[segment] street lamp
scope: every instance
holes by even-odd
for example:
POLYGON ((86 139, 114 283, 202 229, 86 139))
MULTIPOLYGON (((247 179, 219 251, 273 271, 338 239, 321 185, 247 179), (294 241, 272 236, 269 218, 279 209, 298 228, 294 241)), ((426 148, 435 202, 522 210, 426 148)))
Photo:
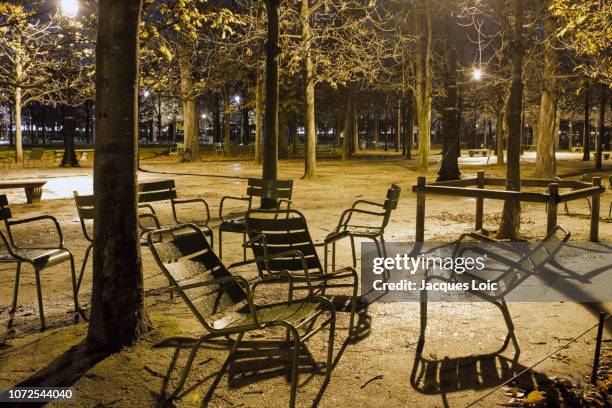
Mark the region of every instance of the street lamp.
POLYGON ((79 5, 78 0, 61 0, 61 10, 64 15, 70 18, 74 18, 77 14, 79 9, 79 5))
POLYGON ((477 68, 475 68, 472 72, 472 76, 473 80, 478 81, 480 81, 482 77, 482 73, 481 69, 477 68))

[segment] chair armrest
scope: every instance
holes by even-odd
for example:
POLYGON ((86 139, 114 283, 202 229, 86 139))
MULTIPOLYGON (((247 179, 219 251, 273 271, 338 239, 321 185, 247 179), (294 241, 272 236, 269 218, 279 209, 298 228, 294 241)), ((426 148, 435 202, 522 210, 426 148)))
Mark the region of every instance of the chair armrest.
POLYGON ((367 200, 356 200, 351 207, 353 209, 355 209, 358 205, 363 204, 379 207, 383 208, 384 206, 383 204, 367 200))
POLYGON ((142 204, 138 204, 138 208, 145 208, 149 210, 151 214, 156 214, 156 213, 152 205, 147 203, 140 203, 142 204))
POLYGON ((291 206, 292 202, 292 200, 290 199, 279 199, 277 203, 277 209, 279 209, 280 210, 283 203, 285 203, 287 207, 286 209, 289 210, 291 206))
POLYGON ((385 212, 378 212, 366 210, 355 208, 349 208, 342 213, 338 224, 336 228, 336 232, 340 231, 342 228, 346 228, 353 214, 355 213, 374 216, 379 217, 385 217, 385 212))
POLYGON ((15 243, 10 228, 11 226, 16 225, 24 224, 44 220, 51 220, 54 225, 55 226, 59 241, 59 245, 58 248, 64 248, 64 243, 63 234, 59 223, 55 217, 48 215, 39 216, 18 220, 13 220, 7 221, 7 225, 9 228, 9 238, 12 244, 15 248, 19 248, 15 243))
POLYGON ((511 245, 488 237, 482 234, 472 232, 462 234, 456 242, 455 248, 452 256, 454 257, 456 254, 462 241, 466 238, 471 238, 477 240, 494 245, 500 248, 521 256, 524 255, 511 245))
POLYGON ((198 203, 202 203, 205 209, 206 219, 203 225, 205 226, 209 224, 210 218, 210 212, 209 207, 207 203, 204 199, 195 198, 191 199, 173 199, 171 200, 173 212, 173 216, 176 223, 179 224, 185 223, 179 220, 177 215, 176 206, 181 204, 198 203))
POLYGON ((224 202, 227 200, 241 201, 245 201, 249 203, 249 207, 251 202, 251 198, 249 197, 241 197, 229 196, 225 196, 221 198, 219 209, 219 218, 220 218, 222 222, 226 220, 223 214, 223 210, 224 202))
POLYGON ((140 222, 141 219, 152 219, 155 226, 155 229, 161 229, 161 223, 160 223, 158 218, 157 217, 154 213, 147 213, 138 215, 139 227, 142 230, 141 235, 148 232, 149 229, 150 231, 150 227, 147 227, 143 226, 140 222))

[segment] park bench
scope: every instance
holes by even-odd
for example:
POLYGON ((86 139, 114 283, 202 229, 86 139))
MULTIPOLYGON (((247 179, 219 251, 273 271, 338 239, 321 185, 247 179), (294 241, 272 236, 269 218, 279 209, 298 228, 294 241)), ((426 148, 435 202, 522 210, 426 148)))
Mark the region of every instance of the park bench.
POLYGON ((213 146, 213 153, 216 158, 219 155, 223 156, 224 155, 224 151, 222 143, 214 143, 213 146))
MULTIPOLYGON (((211 243, 213 242, 213 231, 208 225, 210 218, 209 206, 204 199, 197 198, 183 199, 178 199, 174 180, 162 180, 164 181, 144 182, 138 184, 138 194, 139 208, 149 210, 149 216, 154 220, 153 224, 148 226, 141 222, 141 232, 145 233, 154 229, 159 229, 162 224, 159 220, 158 214, 152 204, 166 202, 171 204, 173 220, 175 224, 181 224, 192 223, 197 225, 203 232, 205 236, 210 237, 211 243), (202 217, 195 219, 179 219, 178 211, 179 207, 185 204, 194 204, 197 203, 203 205, 202 217)), ((141 221, 146 218, 141 217, 141 221)))
MULTIPOLYGON (((517 259, 511 259, 500 254, 474 245, 462 245, 465 237, 476 237, 473 233, 462 235, 456 243, 452 257, 461 257, 467 252, 473 252, 487 257, 496 261, 495 267, 486 267, 482 270, 474 269, 460 274, 456 273, 451 268, 449 276, 429 274, 429 270, 425 271, 424 282, 435 280, 451 283, 466 283, 472 288, 471 282, 484 283, 493 283, 497 284, 497 289, 486 290, 468 289, 467 292, 498 307, 501 311, 508 329, 508 334, 505 339, 501 351, 505 350, 511 339, 517 352, 521 351, 514 333, 514 327, 511 316, 504 298, 513 291, 527 279, 535 274, 544 266, 554 261, 556 255, 565 245, 572 234, 563 227, 558 225, 549 231, 543 241, 537 244, 523 254, 514 251, 517 259)), ((420 334, 418 350, 422 350, 424 346, 427 321, 427 290, 421 290, 420 307, 420 334)), ((507 246, 513 252, 510 246, 504 243, 499 243, 499 247, 507 246)), ((484 242, 492 242, 493 240, 487 238, 484 242)))
POLYGON ((569 148, 570 152, 576 153, 577 152, 583 152, 583 147, 579 146, 573 146, 569 148))
POLYGON ((177 156, 182 157, 183 154, 185 150, 184 144, 178 144, 176 145, 171 147, 169 151, 169 155, 172 156, 177 156))
MULTIPOLYGON (((77 160, 81 161, 82 160, 86 160, 88 157, 88 155, 93 155, 94 151, 94 149, 75 149, 75 153, 77 157, 77 160)), ((60 159, 63 158, 64 152, 63 148, 62 150, 54 150, 54 154, 56 159, 60 159)))
MULTIPOLYGON (((602 158, 605 160, 609 160, 612 153, 612 152, 604 151, 602 153, 602 158)), ((597 156, 597 153, 595 152, 592 153, 593 157, 593 160, 596 160, 597 156)))
POLYGON ((22 270, 22 264, 29 264, 34 269, 41 331, 45 329, 45 322, 40 274, 44 269, 69 261, 71 268, 73 297, 75 312, 79 312, 76 284, 76 279, 73 254, 64 246, 63 234, 57 219, 49 215, 40 216, 18 220, 12 220, 12 215, 6 195, 0 195, 0 221, 4 221, 6 235, 0 231, 0 247, 4 247, 4 253, 0 253, 0 263, 17 263, 15 283, 9 321, 9 328, 13 323, 13 315, 16 310, 18 295, 20 275, 22 270), (16 242, 13 232, 14 226, 32 223, 40 221, 51 221, 56 230, 57 244, 44 246, 38 245, 23 247, 16 242))
POLYGON ((533 152, 537 150, 537 145, 530 145, 524 144, 526 145, 522 145, 523 151, 526 151, 533 152))
POLYGON ((33 148, 28 154, 25 159, 23 164, 27 164, 29 165, 33 162, 38 162, 42 163, 42 161, 44 154, 45 150, 42 148, 33 148))
POLYGON ((483 155, 481 156, 486 158, 490 151, 489 149, 469 149, 468 152, 470 157, 474 157, 475 155, 479 154, 483 155))
POLYGON ((341 239, 350 237, 348 233, 342 232, 328 235, 320 246, 324 247, 325 260, 323 265, 316 251, 316 246, 311 237, 305 217, 302 213, 296 210, 260 210, 250 210, 246 215, 246 227, 249 240, 247 244, 252 250, 255 258, 264 259, 273 254, 276 258, 256 263, 261 280, 276 275, 283 271, 288 271, 291 275, 292 286, 290 291, 312 289, 317 294, 324 295, 327 289, 342 288, 352 288, 350 307, 350 313, 349 336, 353 334, 354 323, 358 298, 358 277, 354 267, 327 270, 327 259, 328 247, 341 239))
MULTIPOLYGON (((277 200, 276 207, 278 210, 284 202, 290 209, 292 193, 293 180, 267 180, 263 179, 249 178, 247 184, 247 196, 243 197, 225 196, 221 198, 219 210, 219 217, 221 220, 219 227, 219 255, 222 260, 222 238, 223 232, 240 233, 243 235, 243 244, 246 243, 246 228, 244 215, 253 208, 253 198, 258 197, 265 199, 270 199, 277 200), (224 203, 229 200, 232 201, 241 201, 246 203, 246 208, 224 214, 224 203)), ((246 260, 246 247, 243 245, 243 258, 246 260)))
POLYGON ((0 189, 11 189, 24 188, 26 199, 28 204, 40 201, 42 196, 43 188, 47 181, 43 179, 36 179, 34 180, 10 180, 0 181, 0 189))
POLYGON ((147 235, 148 245, 159 267, 171 284, 166 290, 177 292, 207 334, 196 340, 179 379, 177 387, 170 396, 170 400, 177 397, 184 385, 201 343, 220 337, 230 339, 231 334, 237 336, 224 363, 217 372, 216 377, 203 401, 203 406, 208 406, 214 390, 226 371, 245 333, 256 331, 267 334, 271 328, 282 329, 287 341, 281 341, 282 347, 291 346, 291 383, 289 407, 295 407, 298 380, 298 363, 301 349, 306 340, 326 327, 329 329, 327 349, 326 382, 331 378, 333 347, 336 317, 333 304, 326 298, 312 295, 299 299, 287 299, 261 305, 255 303, 255 292, 258 285, 274 281, 279 274, 291 282, 291 275, 286 272, 269 275, 268 279, 259 281, 250 286, 244 278, 229 272, 235 267, 257 262, 266 262, 273 259, 274 255, 267 258, 241 262, 226 267, 214 252, 197 225, 188 224, 168 229, 153 231, 147 235))

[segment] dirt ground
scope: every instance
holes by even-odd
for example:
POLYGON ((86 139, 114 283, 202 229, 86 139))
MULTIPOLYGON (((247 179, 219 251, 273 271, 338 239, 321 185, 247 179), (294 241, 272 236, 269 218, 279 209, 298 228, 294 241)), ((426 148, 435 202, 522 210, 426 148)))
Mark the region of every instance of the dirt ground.
MULTIPOLYGON (((495 307, 485 303, 447 303, 430 305, 427 341, 421 360, 415 361, 419 327, 419 304, 375 302, 360 310, 359 333, 352 342, 347 339, 348 313, 340 312, 334 349, 335 365, 330 383, 323 384, 327 333, 315 335, 302 353, 297 406, 346 407, 411 407, 466 406, 481 397, 486 397, 473 406, 487 407, 514 403, 507 387, 486 395, 498 385, 538 361, 597 323, 599 311, 611 311, 611 303, 513 303, 509 305, 521 348, 517 363, 511 346, 502 354, 496 354, 506 334, 503 317, 495 307), (416 363, 418 370, 412 382, 411 375, 416 363)), ((155 329, 140 342, 102 361, 76 382, 77 407, 144 407, 157 405, 160 395, 172 393, 189 350, 183 343, 163 340, 202 336, 203 330, 180 300, 163 295, 147 297, 147 307, 155 329)), ((389 155, 354 159, 348 162, 320 160, 317 180, 300 180, 304 164, 299 160, 280 161, 279 178, 294 179, 294 206, 306 215, 314 240, 320 240, 335 227, 342 210, 358 199, 382 201, 391 182, 400 185, 403 193, 386 233, 387 241, 413 241, 415 236, 416 195, 410 191, 417 178, 413 163, 389 155)), ((10 387, 32 375, 83 339, 88 328, 84 322, 74 323, 68 265, 59 265, 43 272, 43 291, 48 330, 40 333, 33 272, 26 269, 22 275, 15 325, 7 330, 8 313, 14 282, 14 266, 0 264, 0 389, 10 387)), ((289 389, 286 353, 276 349, 284 336, 274 331, 250 335, 216 389, 209 406, 222 407, 287 406, 289 389)), ((66 244, 75 256, 78 270, 86 247, 71 192, 91 193, 91 162, 78 169, 59 169, 52 165, 26 169, 12 167, 0 169, 3 178, 47 178, 50 182, 41 202, 27 205, 22 189, 1 191, 7 194, 15 219, 46 214, 59 218, 66 244)), ((223 195, 243 195, 248 176, 260 176, 260 168, 250 161, 207 161, 197 164, 177 164, 161 158, 141 162, 140 181, 175 178, 179 197, 202 197, 210 204, 214 227, 218 224, 218 204, 223 195)), ((560 378, 574 384, 587 382, 592 363, 595 333, 594 329, 552 358, 548 358, 511 386, 526 392, 536 389, 544 390, 560 378)), ((426 241, 448 242, 473 229, 475 200, 449 197, 427 197, 426 241)), ((202 406, 213 377, 225 359, 229 342, 222 340, 202 345, 177 407, 202 406)), ((587 240, 589 231, 588 208, 584 200, 569 204, 572 216, 560 215, 558 220, 572 232, 572 240, 587 240)), ((533 242, 545 235, 546 217, 543 205, 523 205, 522 235, 533 242)), ((577 178, 594 164, 581 162, 578 155, 564 154, 557 167, 561 177, 577 178)), ((146 291, 166 285, 147 248, 142 249, 146 291)), ((504 169, 468 158, 462 161, 461 170, 464 178, 484 169, 488 174, 502 176, 504 169)), ((612 196, 609 191, 602 195, 600 241, 612 242, 612 228, 607 216, 612 196)), ((224 258, 229 262, 241 260, 240 235, 226 234, 224 238, 224 258)), ((51 238, 51 229, 31 226, 16 234, 24 240, 39 243, 51 238)), ((502 202, 485 202, 485 227, 494 231, 499 221, 502 202)), ((91 268, 89 264, 79 297, 81 305, 88 309, 91 286, 91 268)), ((561 396, 550 389, 545 393, 550 406, 560 405, 561 396)), ((340 246, 340 265, 350 264, 349 247, 340 246)), ((533 165, 527 152, 522 175, 529 178, 533 165)), ((605 185, 612 170, 606 162, 605 185)), ((161 206, 158 211, 168 216, 171 209, 161 206)))

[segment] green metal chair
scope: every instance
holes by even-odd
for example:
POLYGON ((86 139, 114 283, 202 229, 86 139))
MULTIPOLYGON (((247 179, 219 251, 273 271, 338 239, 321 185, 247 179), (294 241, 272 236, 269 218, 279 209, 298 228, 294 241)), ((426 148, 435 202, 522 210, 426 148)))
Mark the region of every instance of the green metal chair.
MULTIPOLYGON (((219 217, 221 220, 219 227, 219 255, 221 259, 223 255, 222 248, 222 238, 223 232, 240 233, 243 235, 243 244, 246 242, 246 228, 244 215, 253 208, 253 199, 257 197, 264 199, 272 199, 277 200, 276 208, 280 209, 284 202, 289 210, 291 203, 293 184, 293 180, 267 180, 263 179, 249 178, 247 186, 247 196, 243 197, 225 196, 221 198, 219 210, 219 217), (246 204, 244 208, 224 214, 224 205, 226 201, 241 201, 246 204)), ((246 246, 243 245, 243 258, 246 261, 246 246)))
MULTIPOLYGON (((507 335, 500 352, 506 349, 511 340, 517 353, 520 353, 520 347, 514 333, 514 326, 505 300, 506 296, 531 276, 538 272, 540 268, 553 261, 556 255, 568 241, 571 235, 563 226, 558 225, 550 231, 542 241, 517 259, 511 259, 494 252, 472 245, 463 245, 463 238, 469 236, 466 234, 457 241, 452 257, 462 257, 465 252, 473 252, 490 257, 506 268, 485 268, 481 270, 472 270, 459 274, 451 270, 450 276, 430 275, 429 271, 425 271, 425 282, 436 280, 452 283, 456 282, 469 284, 474 281, 478 283, 497 283, 498 289, 494 291, 482 291, 471 289, 466 291, 497 306, 501 311, 508 329, 507 335)), ((421 352, 424 346, 427 321, 427 290, 422 290, 420 294, 420 335, 418 349, 421 352)), ((505 249, 502 244, 499 249, 505 249)), ((515 254, 521 252, 516 250, 515 254)))
POLYGON ((202 231, 206 237, 210 237, 210 242, 214 247, 213 238, 213 231, 208 225, 210 218, 210 212, 208 204, 204 199, 198 198, 178 199, 176 189, 175 180, 161 180, 163 181, 145 182, 138 184, 138 194, 139 208, 148 210, 140 220, 151 219, 152 223, 151 225, 141 222, 140 227, 143 234, 160 228, 160 222, 157 213, 151 203, 164 202, 168 202, 171 204, 173 220, 176 225, 190 223, 197 225, 202 231), (181 205, 197 203, 203 205, 203 212, 200 213, 201 217, 194 219, 179 218, 178 214, 181 205))
POLYGON ((319 245, 324 247, 324 268, 321 262, 308 229, 307 223, 303 214, 296 210, 262 210, 250 210, 246 215, 246 227, 249 240, 247 245, 251 247, 256 258, 266 260, 257 263, 260 278, 264 278, 271 274, 277 274, 282 271, 291 271, 292 291, 298 290, 313 289, 315 294, 325 295, 326 289, 347 288, 352 288, 350 314, 349 335, 353 334, 354 323, 358 298, 358 275, 353 267, 346 267, 336 270, 327 271, 327 261, 328 247, 343 238, 349 237, 348 233, 342 232, 327 236, 324 241, 319 245), (272 255, 274 259, 267 260, 272 255))
MULTIPOLYGON (((332 235, 344 232, 349 234, 351 240, 351 244, 353 260, 353 266, 356 267, 356 259, 354 238, 359 237, 373 240, 377 248, 378 256, 386 256, 386 249, 384 237, 384 231, 390 219, 391 214, 397 207, 401 191, 399 186, 392 184, 387 191, 385 201, 381 203, 365 200, 356 200, 351 207, 343 212, 336 228, 332 235), (353 221, 354 215, 363 216, 367 218, 366 224, 358 224, 353 221)), ((335 244, 332 244, 332 269, 335 265, 335 244)))
POLYGON ((59 224, 56 218, 49 215, 40 216, 18 220, 12 220, 12 215, 6 195, 0 195, 0 220, 5 222, 6 235, 0 231, 0 246, 4 246, 6 253, 0 253, 0 263, 17 263, 12 305, 10 311, 9 328, 13 323, 13 315, 16 310, 21 269, 23 263, 31 265, 35 273, 35 277, 41 330, 45 330, 45 322, 40 273, 45 269, 69 261, 71 269, 74 309, 75 313, 80 311, 77 294, 77 288, 74 259, 70 251, 64 247, 63 235, 59 224), (11 227, 46 220, 52 222, 57 232, 58 246, 32 247, 24 247, 17 245, 11 227))
POLYGON ((328 325, 329 331, 326 371, 326 382, 330 378, 332 366, 333 346, 335 326, 335 311, 333 305, 325 297, 311 296, 301 299, 284 301, 260 306, 253 301, 257 285, 273 281, 280 276, 291 282, 291 275, 288 271, 271 275, 251 286, 243 277, 231 274, 230 270, 235 266, 264 261, 259 259, 240 263, 226 267, 213 251, 200 229, 194 223, 185 225, 151 232, 147 235, 149 247, 160 268, 172 284, 166 290, 177 292, 207 333, 197 341, 189 356, 180 378, 178 386, 170 398, 176 398, 183 387, 200 344, 205 341, 222 336, 237 335, 227 359, 218 373, 216 383, 222 377, 245 333, 254 330, 276 327, 285 329, 292 341, 291 386, 289 407, 295 407, 298 379, 298 360, 300 348, 307 339, 328 325), (326 315, 325 320, 316 327, 312 327, 319 317, 326 315), (299 332, 306 328, 304 333, 299 332))

